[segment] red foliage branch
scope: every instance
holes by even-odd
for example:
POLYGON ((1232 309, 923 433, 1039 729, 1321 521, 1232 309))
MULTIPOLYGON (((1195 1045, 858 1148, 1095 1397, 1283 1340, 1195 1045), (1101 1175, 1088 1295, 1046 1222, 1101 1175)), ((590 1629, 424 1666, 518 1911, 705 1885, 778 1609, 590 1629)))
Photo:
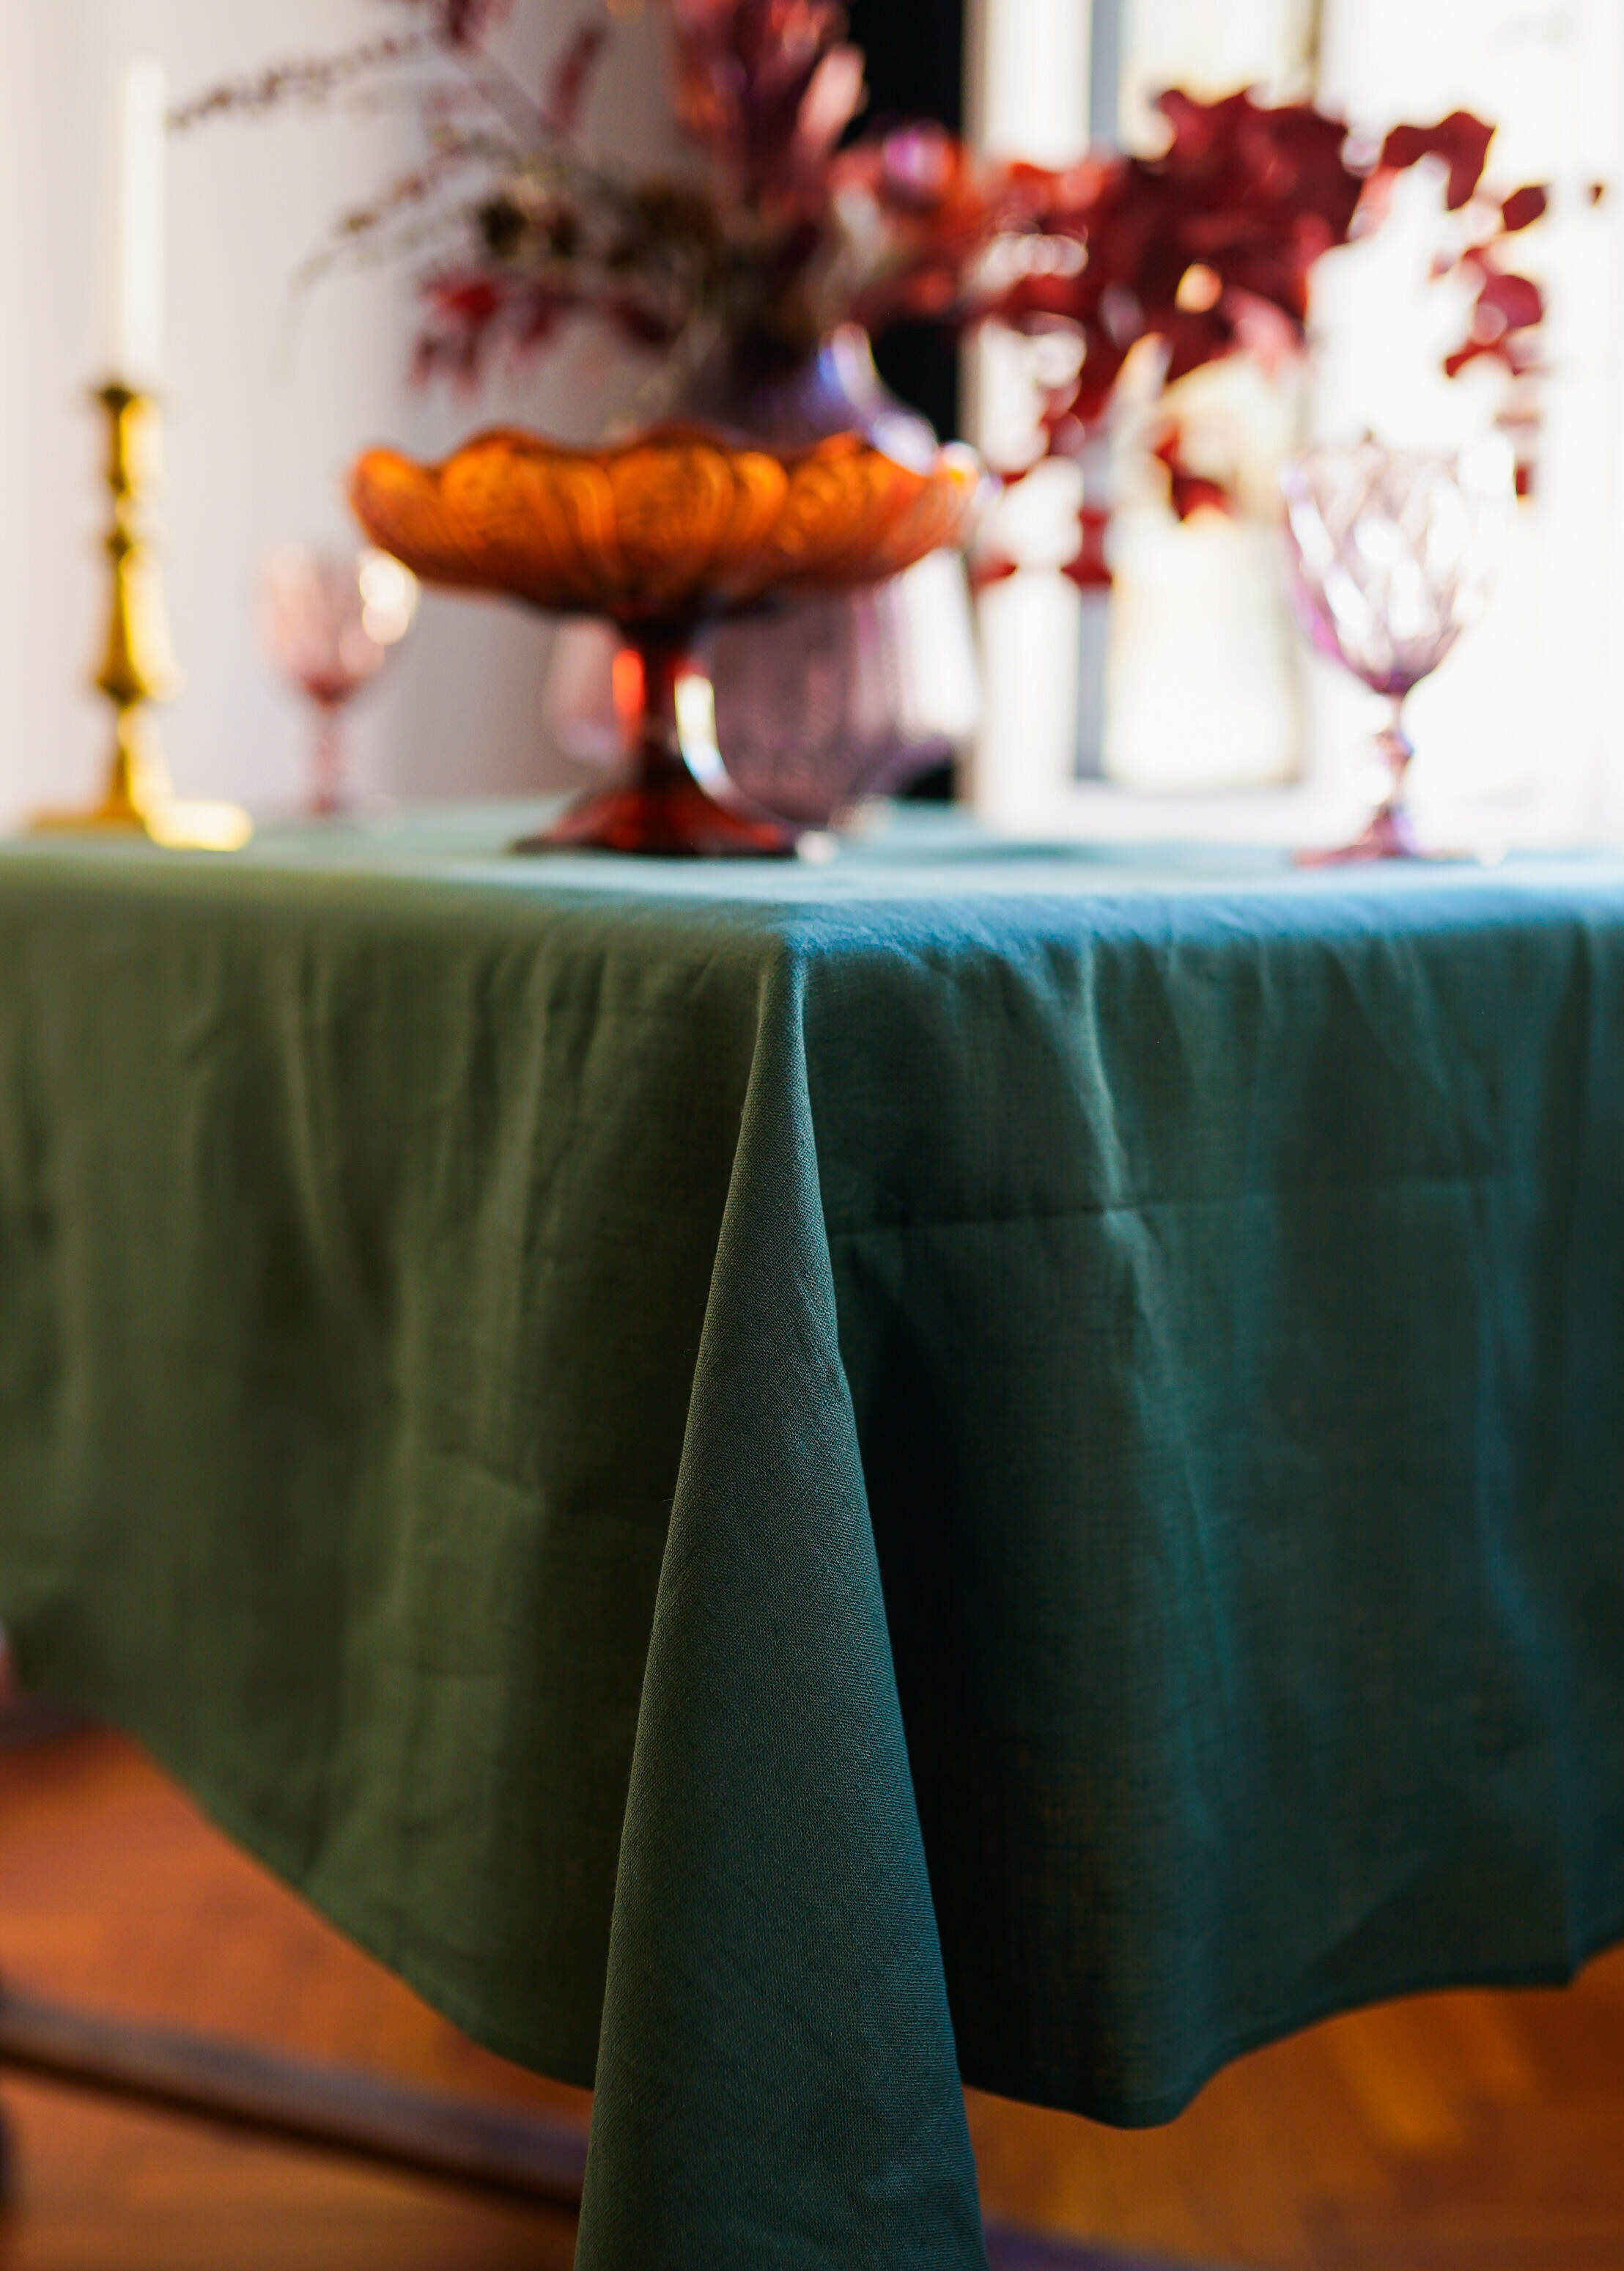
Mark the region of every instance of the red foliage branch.
POLYGON ((426 18, 430 35, 446 48, 469 50, 478 48, 492 29, 510 13, 512 0, 394 0, 394 4, 411 8, 426 18))
POLYGON ((778 199, 822 187, 818 174, 864 98, 862 53, 845 43, 846 16, 835 0, 667 0, 676 43, 676 112, 686 130, 725 168, 738 194, 746 199, 778 199))
MULTIPOLYGON (((1274 361, 1303 350, 1311 274, 1320 257, 1376 222, 1394 175, 1427 160, 1442 164, 1448 209, 1475 217, 1494 129, 1466 113, 1394 128, 1372 160, 1356 155, 1343 122, 1303 103, 1267 108, 1244 92, 1205 104, 1174 90, 1160 98, 1168 145, 1158 155, 1100 153, 1060 170, 988 160, 931 121, 857 134, 864 78, 838 0, 663 0, 672 29, 676 116, 706 162, 700 179, 678 182, 592 166, 577 145, 584 104, 605 44, 601 19, 580 24, 536 97, 513 86, 487 42, 511 0, 383 0, 419 28, 339 57, 296 63, 189 104, 186 120, 329 93, 367 69, 436 56, 443 75, 423 97, 434 160, 340 226, 345 249, 406 249, 417 260, 425 315, 415 355, 419 373, 472 383, 495 354, 545 347, 567 319, 592 313, 649 348, 718 339, 783 356, 805 352, 834 323, 926 318, 962 329, 994 320, 1033 333, 1060 328, 1079 343, 1077 375, 1048 404, 1045 444, 1052 454, 1081 450, 1108 421, 1128 356, 1153 342, 1165 384, 1239 351, 1274 361), (471 195, 448 186, 464 167, 478 176, 471 195), (444 224, 426 252, 425 212, 444 224), (470 101, 493 123, 470 125, 470 101)), ((1446 266, 1472 293, 1469 331, 1444 364, 1450 376, 1488 357, 1520 378, 1534 371, 1544 302, 1536 284, 1502 264, 1501 248, 1546 211, 1546 192, 1530 185, 1487 207, 1478 240, 1446 266)), ((1220 485, 1185 465, 1171 419, 1157 446, 1180 514, 1226 503, 1220 485)), ((1090 522, 1076 572, 1086 582, 1104 575, 1103 528, 1090 522)))
MULTIPOLYGON (((961 323, 994 320, 1032 333, 1063 326, 1083 349, 1076 378, 1051 396, 1044 421, 1049 452, 1072 456, 1087 448, 1109 416, 1128 356, 1147 340, 1161 348, 1162 384, 1241 351, 1271 363, 1304 350, 1311 272, 1325 253, 1376 225, 1395 174, 1431 159, 1445 166, 1445 206, 1459 212, 1479 197, 1493 128, 1465 113, 1390 132, 1373 164, 1357 161, 1344 123, 1304 104, 1266 108, 1244 92, 1205 105, 1175 91, 1160 99, 1169 138, 1157 155, 1096 154, 1064 171, 986 164, 938 130, 921 128, 840 153, 834 168, 844 185, 859 184, 886 214, 898 256, 857 309, 871 325, 897 312, 961 323)), ((1515 376, 1534 370, 1545 301, 1533 280, 1501 266, 1497 247, 1544 213, 1546 192, 1531 185, 1501 199, 1482 240, 1440 267, 1472 287, 1469 334, 1443 364, 1451 377, 1481 357, 1495 358, 1515 376)), ((1168 469, 1170 502, 1178 517, 1232 503, 1220 482, 1185 465, 1178 424, 1169 419, 1153 450, 1168 469)), ((1101 530, 1090 523, 1073 572, 1086 585, 1104 576, 1101 530)))

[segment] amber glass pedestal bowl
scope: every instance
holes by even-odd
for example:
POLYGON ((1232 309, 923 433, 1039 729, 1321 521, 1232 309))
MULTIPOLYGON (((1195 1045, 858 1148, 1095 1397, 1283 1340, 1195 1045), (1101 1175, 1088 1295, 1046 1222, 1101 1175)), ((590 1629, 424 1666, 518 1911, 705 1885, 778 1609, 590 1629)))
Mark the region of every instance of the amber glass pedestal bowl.
POLYGON ((906 465, 853 433, 789 454, 755 447, 702 426, 657 427, 616 448, 578 451, 512 428, 477 436, 441 465, 426 466, 385 449, 365 454, 352 474, 351 502, 367 536, 432 585, 508 595, 549 612, 608 617, 621 637, 614 683, 627 757, 624 776, 611 788, 580 800, 553 829, 517 849, 598 848, 667 855, 774 854, 793 850, 794 830, 742 800, 726 777, 705 661, 707 631, 726 615, 881 580, 965 538, 982 478, 974 453, 955 444, 906 465))

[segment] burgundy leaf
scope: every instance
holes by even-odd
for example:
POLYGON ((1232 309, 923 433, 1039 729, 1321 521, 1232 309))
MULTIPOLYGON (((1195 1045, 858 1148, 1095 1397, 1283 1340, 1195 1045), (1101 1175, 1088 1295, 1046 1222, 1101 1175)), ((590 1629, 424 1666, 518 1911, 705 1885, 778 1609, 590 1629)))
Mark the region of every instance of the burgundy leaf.
POLYGON ((1169 500, 1181 524, 1200 509, 1214 510, 1227 517, 1233 514, 1235 502, 1228 490, 1212 478, 1196 473, 1184 465, 1180 455, 1182 437, 1176 426, 1169 426, 1151 453, 1166 466, 1169 480, 1169 500))
POLYGON ((542 117, 546 130, 562 138, 576 130, 596 72, 609 37, 606 26, 588 19, 580 24, 550 75, 542 106, 542 117))
POLYGON ((1496 346, 1477 341, 1470 341, 1444 358, 1442 368, 1446 376, 1453 380, 1472 363, 1485 357, 1502 359, 1501 349, 1496 346))
POLYGON ((1181 524, 1198 510, 1204 509, 1215 510, 1226 517, 1231 517, 1235 510, 1235 499, 1223 486, 1210 479, 1175 471, 1170 473, 1169 492, 1172 507, 1181 524))
POLYGON ((1548 206, 1548 195, 1546 188, 1537 185, 1528 185, 1516 190, 1503 200, 1501 208, 1502 228, 1506 234, 1514 234, 1531 225, 1543 216, 1548 206))
POLYGON ((1079 550, 1064 564, 1062 572, 1081 589, 1109 589, 1114 580, 1107 555, 1110 515, 1096 507, 1084 507, 1079 512, 1079 550))
POLYGON ((1446 203, 1450 210, 1458 210, 1471 199, 1481 178, 1494 128, 1464 110, 1457 110, 1430 127, 1399 125, 1390 131, 1382 147, 1381 166, 1402 171, 1428 156, 1441 157, 1448 166, 1446 203))
POLYGON ((1478 296, 1478 309, 1491 310, 1501 318, 1506 331, 1520 331, 1540 324, 1545 312, 1544 297, 1539 287, 1530 278, 1491 270, 1486 273, 1478 296))

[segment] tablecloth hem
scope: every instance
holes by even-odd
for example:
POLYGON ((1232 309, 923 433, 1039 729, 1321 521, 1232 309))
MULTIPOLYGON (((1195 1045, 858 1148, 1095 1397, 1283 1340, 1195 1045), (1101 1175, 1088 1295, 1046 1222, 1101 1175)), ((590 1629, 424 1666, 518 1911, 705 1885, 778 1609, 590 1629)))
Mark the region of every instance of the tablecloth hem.
MULTIPOLYGON (((1018 2103, 1064 2111, 1112 2128, 1136 2130, 1164 2126, 1180 2117, 1215 2077, 1234 2061, 1322 2022, 1377 2005, 1437 1992, 1563 1989, 1603 1953, 1624 1943, 1623 1908, 1602 1927, 1580 1940, 1573 1958, 1460 1970, 1424 1963, 1397 1980, 1318 1997, 1227 2037, 1202 2057, 1183 2083, 1153 2096, 1131 2098, 1077 2089, 1054 2075, 1015 2074, 976 2062, 960 2060, 966 2087, 1018 2103)), ((286 1889, 367 1955, 400 1977, 434 2010, 479 2046, 544 2079, 590 2092, 596 2081, 596 2059, 587 2066, 538 2046, 534 2038, 493 2022, 428 1964, 392 1945, 340 1900, 317 1896, 307 1888, 299 1863, 218 1792, 135 1725, 116 1720, 105 1704, 80 1694, 63 1697, 140 1744, 219 1832, 275 1876, 286 1889)), ((12 1646, 25 1677, 29 1672, 26 1637, 12 1634, 12 1646)))
MULTIPOLYGON (((437 1976, 434 1966, 391 1941, 387 1933, 372 1929, 342 1897, 318 1896, 309 1888, 302 1863, 219 1794, 206 1778, 97 1698, 74 1693, 61 1699, 138 1743, 214 1827, 320 1917, 365 1954, 400 1978, 429 2006, 478 2046, 545 2080, 589 2091, 595 2087, 596 2055, 585 2067, 567 2053, 554 2054, 530 2037, 493 2022, 467 1997, 437 1976)), ((13 1646, 26 1679, 29 1672, 26 1642, 13 1636, 13 1646)))
POLYGON ((1109 2127, 1130 2130, 1164 2126, 1178 2118, 1213 2079, 1235 2060, 1324 2022, 1383 2003, 1434 1993, 1566 1988, 1600 1955, 1624 1942, 1623 1910, 1599 1932, 1582 1940, 1573 1959, 1452 1970, 1445 1966, 1419 1965, 1413 1973, 1349 1992, 1313 1998, 1295 2010, 1227 2037, 1198 2063, 1190 2080, 1172 2091, 1146 2098, 1127 2098, 1077 2089, 1053 2077, 1016 2076, 983 2066, 962 2073, 967 2087, 1017 2102, 1074 2114, 1109 2127))

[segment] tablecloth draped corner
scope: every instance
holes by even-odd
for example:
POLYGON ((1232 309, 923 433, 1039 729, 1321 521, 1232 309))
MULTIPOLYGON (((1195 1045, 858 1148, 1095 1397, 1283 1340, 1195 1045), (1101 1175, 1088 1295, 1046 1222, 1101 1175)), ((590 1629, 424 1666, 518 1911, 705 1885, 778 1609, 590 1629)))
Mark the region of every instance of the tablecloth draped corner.
POLYGON ((851 1402, 844 1380, 806 1077, 804 960, 782 942, 762 974, 760 1031, 701 1342, 648 1664, 615 1903, 578 2271, 603 2271, 635 2255, 651 2271, 985 2271, 976 2185, 851 1402), (741 1404, 740 1381, 764 1365, 780 1393, 741 1404), (816 2179, 786 2184, 797 2163, 816 2179))

